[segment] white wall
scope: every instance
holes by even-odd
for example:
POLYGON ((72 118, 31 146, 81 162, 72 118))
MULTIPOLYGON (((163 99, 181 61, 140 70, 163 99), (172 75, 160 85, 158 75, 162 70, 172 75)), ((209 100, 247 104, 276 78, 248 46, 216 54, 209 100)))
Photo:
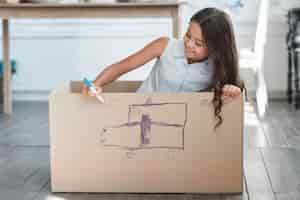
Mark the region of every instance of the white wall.
MULTIPOLYGON (((18 72, 13 78, 13 91, 15 100, 36 99, 46 99, 49 91, 66 81, 73 79, 81 79, 86 76, 91 79, 107 65, 113 63, 144 46, 148 42, 159 36, 164 35, 171 36, 171 20, 166 18, 148 18, 146 19, 118 19, 78 20, 74 19, 70 20, 53 19, 49 20, 20 20, 12 21, 11 28, 12 39, 11 44, 11 57, 18 60, 18 72)), ((281 16, 285 11, 280 10, 282 7, 279 0, 273 0, 272 3, 271 21, 269 25, 264 67, 267 85, 271 97, 284 97, 286 86, 286 70, 287 66, 286 57, 285 36, 287 28, 285 24, 285 19, 281 16)), ((254 43, 256 27, 257 2, 252 0, 245 0, 241 2, 244 4, 243 8, 233 10, 232 17, 233 19, 239 48, 253 47, 254 43)), ((191 1, 184 10, 183 17, 183 31, 187 27, 187 23, 190 16, 196 11, 201 8, 209 6, 216 6, 222 8, 228 7, 228 1, 223 0, 191 1)), ((143 67, 124 76, 122 79, 126 79, 143 80, 149 72, 153 62, 143 67)), ((288 0, 291 2, 299 0, 288 0)))
MULTIPOLYGON (((84 20, 69 19, 67 20, 36 20, 32 21, 26 20, 18 21, 20 20, 12 21, 11 28, 11 57, 16 59, 18 63, 17 73, 12 79, 14 100, 23 100, 46 99, 49 91, 70 80, 79 80, 85 77, 92 79, 106 66, 121 59, 143 47, 147 43, 161 35, 167 35, 171 36, 171 20, 166 18, 157 18, 155 19, 128 19, 84 20)), ((144 66, 121 77, 121 79, 144 80, 153 65, 153 61, 144 66)))
POLYGON ((269 19, 268 32, 268 37, 266 47, 264 65, 265 66, 264 70, 267 86, 271 97, 276 98, 286 98, 287 80, 287 48, 285 40, 288 29, 287 20, 286 16, 288 9, 295 7, 300 7, 300 0, 287 0, 289 1, 281 0, 271 0, 269 19))
POLYGON ((268 40, 267 40, 264 63, 264 71, 268 92, 270 93, 270 97, 277 98, 286 98, 287 80, 287 51, 286 43, 285 42, 286 32, 288 28, 287 24, 283 22, 270 21, 268 28, 268 40))

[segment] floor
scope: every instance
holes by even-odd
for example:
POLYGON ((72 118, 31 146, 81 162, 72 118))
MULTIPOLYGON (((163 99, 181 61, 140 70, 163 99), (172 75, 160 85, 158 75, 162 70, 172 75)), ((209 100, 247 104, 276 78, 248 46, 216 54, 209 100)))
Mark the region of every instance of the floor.
POLYGON ((190 200, 190 199, 235 200, 300 200, 300 111, 295 111, 292 106, 283 101, 270 101, 268 112, 264 120, 258 120, 253 103, 246 103, 245 112, 244 153, 244 192, 242 195, 226 194, 215 194, 211 195, 197 194, 131 194, 63 193, 50 193, 50 186, 48 120, 48 104, 45 102, 14 102, 14 114, 10 117, 0 113, 0 200, 82 200, 111 199, 115 200, 128 199, 140 199, 138 200, 155 199, 190 200))

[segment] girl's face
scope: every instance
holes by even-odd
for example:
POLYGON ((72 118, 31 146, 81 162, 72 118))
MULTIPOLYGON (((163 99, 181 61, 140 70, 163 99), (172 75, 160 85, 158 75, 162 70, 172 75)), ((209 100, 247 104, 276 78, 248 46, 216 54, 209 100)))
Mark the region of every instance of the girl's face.
POLYGON ((207 58, 208 56, 208 49, 205 43, 205 41, 203 37, 201 27, 196 23, 192 21, 189 25, 189 26, 185 35, 184 38, 185 53, 188 59, 189 63, 200 61, 207 58))

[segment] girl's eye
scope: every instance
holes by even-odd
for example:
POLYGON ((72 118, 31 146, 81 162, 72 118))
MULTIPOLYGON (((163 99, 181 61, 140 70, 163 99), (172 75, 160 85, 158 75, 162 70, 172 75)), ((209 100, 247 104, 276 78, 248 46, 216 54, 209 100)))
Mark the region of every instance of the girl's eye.
POLYGON ((201 42, 197 42, 196 45, 199 47, 205 47, 205 43, 201 42))

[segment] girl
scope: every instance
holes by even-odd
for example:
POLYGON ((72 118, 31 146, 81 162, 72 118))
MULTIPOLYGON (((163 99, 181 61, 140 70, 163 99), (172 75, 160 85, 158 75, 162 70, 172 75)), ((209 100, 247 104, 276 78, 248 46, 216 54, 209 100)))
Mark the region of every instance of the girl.
MULTIPOLYGON (((225 13, 215 8, 206 8, 193 15, 190 21, 189 26, 183 40, 164 37, 159 38, 146 45, 143 49, 116 63, 109 66, 99 74, 93 83, 100 94, 104 85, 113 81, 123 74, 135 69, 155 58, 158 58, 150 74, 140 87, 137 92, 192 92, 209 90, 214 92, 214 97, 212 101, 214 108, 214 113, 217 120, 216 127, 223 123, 220 114, 224 99, 233 98, 239 95, 245 86, 239 78, 237 49, 232 25, 229 16, 225 13)), ((82 88, 82 93, 92 95, 87 89, 84 84, 82 88)))

